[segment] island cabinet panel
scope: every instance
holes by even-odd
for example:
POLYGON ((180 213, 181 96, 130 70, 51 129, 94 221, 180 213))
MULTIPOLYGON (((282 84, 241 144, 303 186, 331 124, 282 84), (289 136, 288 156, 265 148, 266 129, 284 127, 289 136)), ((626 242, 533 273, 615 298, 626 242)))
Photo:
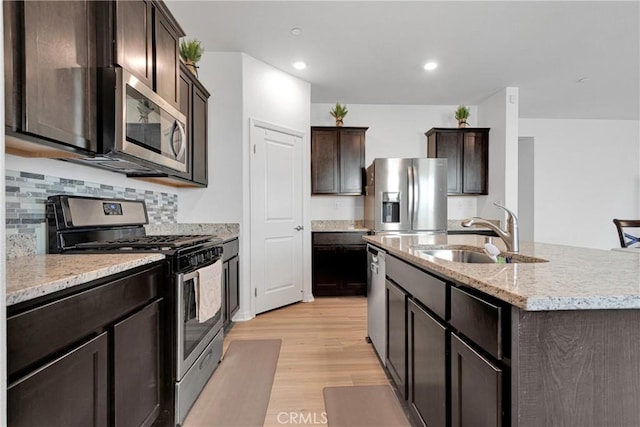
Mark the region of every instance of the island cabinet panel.
POLYGON ((469 289, 462 289, 457 285, 389 254, 386 259, 387 291, 387 304, 386 308, 388 352, 387 368, 401 395, 406 398, 415 418, 427 427, 442 426, 468 427, 503 426, 508 418, 502 407, 510 401, 508 380, 510 347, 505 341, 510 328, 504 324, 510 322, 510 311, 508 305, 469 289))
POLYGON ((407 314, 408 294, 401 288, 393 284, 394 283, 386 279, 386 325, 387 357, 386 366, 396 386, 401 397, 407 399, 407 314))
POLYGON ((488 170, 489 128, 433 128, 426 133, 427 139, 427 154, 429 158, 448 158, 448 195, 488 195, 488 170))
POLYGON ((447 391, 447 342, 448 332, 446 327, 413 300, 409 300, 408 335, 408 399, 413 412, 424 425, 431 427, 447 427, 447 391))
POLYGON ((462 334, 490 353, 494 357, 499 360, 503 358, 503 348, 502 344, 503 336, 503 332, 502 307, 468 293, 456 287, 451 287, 451 315, 450 324, 462 334))
POLYGON ((502 370, 465 343, 453 333, 451 339, 451 423, 452 427, 502 427, 502 370))
POLYGON ((605 426, 640 426, 640 409, 638 405, 640 393, 640 341, 637 336, 640 323, 640 310, 589 310, 528 312, 513 308, 512 339, 514 343, 512 357, 513 393, 512 427, 565 426, 596 427, 605 426))
POLYGON ((81 427, 107 427, 109 420, 107 385, 108 361, 108 338, 105 332, 68 352, 14 383, 9 385, 7 392, 7 417, 8 425, 15 427, 50 426, 81 427))
POLYGON ((359 195, 363 195, 363 185, 365 153, 365 133, 368 128, 364 127, 311 127, 311 170, 312 194, 359 195))

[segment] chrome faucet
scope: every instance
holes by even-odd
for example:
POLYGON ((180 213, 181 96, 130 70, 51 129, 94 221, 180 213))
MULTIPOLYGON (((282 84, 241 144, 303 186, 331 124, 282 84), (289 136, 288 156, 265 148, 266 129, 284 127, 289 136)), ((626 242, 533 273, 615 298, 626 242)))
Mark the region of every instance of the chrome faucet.
POLYGON ((518 221, 516 216, 512 211, 501 205, 494 202, 494 205, 503 209, 507 212, 508 218, 507 216, 506 230, 503 230, 494 224, 483 218, 475 217, 463 220, 461 225, 465 227, 469 227, 473 225, 481 225, 491 229, 503 240, 508 251, 513 252, 519 252, 519 242, 518 221))

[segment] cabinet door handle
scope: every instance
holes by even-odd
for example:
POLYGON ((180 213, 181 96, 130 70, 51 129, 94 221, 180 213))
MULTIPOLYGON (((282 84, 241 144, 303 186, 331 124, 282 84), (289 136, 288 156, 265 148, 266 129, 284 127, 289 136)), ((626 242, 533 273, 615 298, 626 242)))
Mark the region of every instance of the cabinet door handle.
POLYGON ((299 231, 303 230, 304 228, 303 226, 299 225, 298 226, 294 228, 294 230, 299 231))

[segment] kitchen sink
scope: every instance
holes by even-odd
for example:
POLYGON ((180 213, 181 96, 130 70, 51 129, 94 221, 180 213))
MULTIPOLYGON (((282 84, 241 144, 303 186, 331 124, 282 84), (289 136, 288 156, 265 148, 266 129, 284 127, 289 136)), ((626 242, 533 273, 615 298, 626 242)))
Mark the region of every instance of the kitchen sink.
MULTIPOLYGON (((434 258, 461 263, 497 263, 479 247, 477 250, 465 248, 455 248, 449 247, 445 248, 431 247, 424 245, 418 245, 411 248, 414 255, 422 256, 428 259, 434 258)), ((512 254, 504 253, 497 256, 500 263, 541 263, 548 262, 547 260, 518 254, 512 254)))
POLYGON ((484 253, 469 250, 455 249, 420 249, 414 251, 420 255, 424 255, 446 260, 455 262, 468 263, 496 263, 491 257, 484 253))

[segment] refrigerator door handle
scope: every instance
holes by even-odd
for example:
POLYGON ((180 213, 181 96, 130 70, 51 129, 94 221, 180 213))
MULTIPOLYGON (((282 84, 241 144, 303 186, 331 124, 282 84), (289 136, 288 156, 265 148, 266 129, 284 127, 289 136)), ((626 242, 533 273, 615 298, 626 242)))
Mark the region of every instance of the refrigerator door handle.
POLYGON ((414 217, 414 194, 415 178, 413 165, 409 165, 407 168, 408 186, 407 204, 408 214, 408 219, 410 227, 408 228, 413 229, 414 217))

